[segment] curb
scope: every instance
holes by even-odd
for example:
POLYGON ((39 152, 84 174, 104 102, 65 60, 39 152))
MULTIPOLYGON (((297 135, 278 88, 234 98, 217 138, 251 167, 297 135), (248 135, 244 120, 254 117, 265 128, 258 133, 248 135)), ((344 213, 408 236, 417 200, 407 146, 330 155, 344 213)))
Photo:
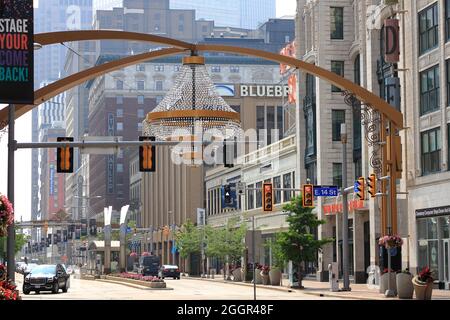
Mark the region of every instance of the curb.
MULTIPOLYGON (((182 279, 199 280, 213 282, 225 283, 226 284, 243 286, 248 287, 253 287, 252 283, 237 282, 229 281, 224 281, 222 280, 218 281, 210 279, 191 277, 182 277, 182 279)), ((268 286, 256 285, 257 288, 287 292, 293 292, 293 293, 297 292, 296 290, 281 286, 268 286)))
POLYGON ((152 288, 138 285, 125 282, 117 281, 106 279, 96 279, 96 281, 111 283, 118 284, 134 288, 142 290, 175 290, 172 288, 152 288))

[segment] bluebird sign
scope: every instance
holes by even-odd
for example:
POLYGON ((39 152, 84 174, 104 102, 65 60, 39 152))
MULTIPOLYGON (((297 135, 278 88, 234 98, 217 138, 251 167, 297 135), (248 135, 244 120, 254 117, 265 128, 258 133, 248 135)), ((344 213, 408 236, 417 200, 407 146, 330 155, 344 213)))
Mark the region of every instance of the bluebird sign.
POLYGON ((314 189, 314 196, 317 197, 337 197, 339 192, 338 189, 339 189, 338 186, 314 186, 313 191, 314 189))

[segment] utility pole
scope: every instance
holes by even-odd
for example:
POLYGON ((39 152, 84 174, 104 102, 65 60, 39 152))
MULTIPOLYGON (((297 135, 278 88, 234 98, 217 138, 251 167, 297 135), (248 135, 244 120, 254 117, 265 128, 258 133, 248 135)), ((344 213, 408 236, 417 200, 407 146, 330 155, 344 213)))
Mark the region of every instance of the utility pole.
POLYGON ((343 286, 342 291, 351 291, 349 277, 349 254, 348 231, 348 201, 347 192, 345 191, 345 187, 347 183, 347 135, 346 124, 342 122, 341 127, 341 140, 343 148, 342 149, 343 160, 342 169, 342 195, 343 199, 342 232, 342 237, 343 241, 342 245, 343 263, 343 286))
MULTIPOLYGON (((8 172, 7 181, 8 189, 7 187, 8 198, 14 209, 14 172, 15 168, 14 166, 16 145, 15 136, 15 104, 9 104, 8 109, 8 119, 9 123, 8 132, 8 172)), ((13 223, 8 227, 7 232, 8 235, 7 240, 7 273, 8 279, 14 282, 15 280, 15 239, 14 220, 13 223)))

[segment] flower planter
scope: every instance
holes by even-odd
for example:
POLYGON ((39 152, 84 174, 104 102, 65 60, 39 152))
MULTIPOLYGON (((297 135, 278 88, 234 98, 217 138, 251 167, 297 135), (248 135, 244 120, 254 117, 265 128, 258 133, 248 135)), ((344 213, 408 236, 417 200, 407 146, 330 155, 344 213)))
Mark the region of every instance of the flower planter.
POLYGON ((413 297, 414 291, 414 287, 412 281, 413 277, 411 274, 403 273, 398 273, 396 276, 396 282, 398 293, 398 297, 401 299, 412 299, 413 297))
POLYGON ((417 276, 415 276, 412 280, 412 284, 413 284, 416 297, 417 300, 431 300, 433 287, 433 282, 423 282, 419 280, 417 276))
MULTIPOLYGON (((383 294, 388 290, 388 277, 389 273, 385 273, 381 276, 380 281, 380 290, 379 292, 383 294)), ((390 275, 391 288, 394 290, 394 294, 397 295, 396 276, 395 272, 391 272, 390 275)))
POLYGON ((242 282, 242 269, 240 268, 236 268, 238 269, 233 270, 232 274, 233 276, 233 281, 238 282, 242 282))
POLYGON ((269 274, 265 274, 261 273, 262 283, 264 285, 270 285, 270 279, 269 274))
POLYGON ((274 269, 273 269, 269 271, 270 283, 273 286, 280 286, 282 274, 280 270, 274 269))
POLYGON ((255 283, 258 284, 263 284, 263 279, 261 274, 261 270, 260 269, 256 269, 255 278, 255 283))

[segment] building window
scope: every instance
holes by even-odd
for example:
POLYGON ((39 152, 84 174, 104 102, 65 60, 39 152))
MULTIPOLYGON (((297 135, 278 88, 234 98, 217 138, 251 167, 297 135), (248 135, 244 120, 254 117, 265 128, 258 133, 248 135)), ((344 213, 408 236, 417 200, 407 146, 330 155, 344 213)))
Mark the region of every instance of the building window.
MULTIPOLYGON (((344 61, 331 61, 331 71, 336 74, 341 76, 344 77, 344 61)), ((332 92, 341 92, 341 89, 333 85, 332 88, 332 92)))
POLYGON ((345 123, 345 110, 332 110, 332 140, 335 141, 341 141, 341 124, 345 123))
POLYGON ((142 131, 143 125, 140 121, 137 125, 137 127, 138 131, 142 131))
POLYGON ((344 8, 342 7, 332 7, 330 8, 331 14, 331 18, 330 22, 331 30, 331 39, 344 39, 344 35, 343 28, 344 30, 343 18, 343 14, 344 8))
POLYGON ((121 80, 117 80, 116 83, 116 89, 119 90, 123 90, 123 86, 124 82, 121 80))
POLYGON ((163 91, 163 81, 159 80, 158 80, 156 81, 155 82, 155 90, 158 91, 163 91))
POLYGON ((420 94, 420 116, 434 111, 439 109, 440 105, 439 66, 437 65, 433 67, 420 73, 420 94))
MULTIPOLYGON (((254 192, 253 190, 249 190, 248 192, 247 190, 247 209, 249 210, 254 209, 254 192)), ((248 186, 249 189, 253 189, 254 187, 254 185, 252 184, 248 186)))
MULTIPOLYGON (((275 190, 274 193, 274 204, 278 204, 281 203, 282 199, 281 198, 281 190, 275 190)), ((273 178, 273 188, 277 189, 281 189, 281 176, 278 176, 273 178)))
POLYGON ((333 168, 332 166, 333 173, 332 171, 333 177, 333 185, 337 186, 341 188, 342 186, 342 163, 333 163, 333 168))
POLYGON ((221 71, 221 70, 220 66, 212 66, 211 68, 211 72, 214 73, 220 73, 221 71))
POLYGON ((143 80, 138 80, 137 83, 137 90, 145 90, 145 81, 143 80))
POLYGON ((202 31, 202 33, 204 33, 208 32, 208 29, 206 25, 203 25, 201 29, 202 31))
POLYGON ((230 66, 230 73, 239 73, 239 66, 230 66))
POLYGON ((162 96, 156 96, 155 99, 157 104, 158 104, 162 101, 164 97, 162 96))
POLYGON ((119 173, 123 173, 123 164, 119 163, 117 165, 117 172, 119 173))
POLYGON ((154 67, 154 71, 161 72, 165 71, 164 70, 164 65, 155 65, 154 67))
POLYGON ((123 123, 121 122, 117 122, 117 131, 123 131, 123 123))
POLYGON ((419 12, 419 46, 420 54, 422 54, 438 46, 439 39, 438 30, 439 23, 438 8, 437 1, 435 4, 419 12))
POLYGON ((446 37, 447 41, 450 40, 450 0, 446 0, 445 6, 446 14, 446 37))
POLYGON ((446 73, 447 97, 447 106, 450 106, 450 59, 448 60, 446 60, 446 73))
POLYGON ((272 141, 272 130, 276 129, 275 128, 275 110, 273 106, 267 106, 266 116, 267 118, 267 145, 269 145, 276 141, 272 141))
POLYGON ((283 139, 284 134, 284 130, 283 107, 279 106, 277 108, 277 119, 276 123, 278 132, 278 138, 279 140, 283 139))
MULTIPOLYGON (((292 188, 292 184, 291 173, 289 173, 283 175, 283 188, 287 189, 292 188)), ((292 195, 292 191, 283 191, 283 202, 287 202, 291 200, 292 195)))
POLYGON ((315 185, 317 184, 316 166, 316 164, 315 162, 305 166, 306 172, 306 178, 309 179, 309 182, 315 185))
POLYGON ((137 96, 138 104, 140 105, 144 104, 144 97, 143 95, 139 95, 137 96))
POLYGON ((174 68, 175 73, 176 72, 180 71, 181 67, 180 65, 175 65, 174 68))
POLYGON ((144 116, 144 110, 143 109, 139 109, 138 108, 137 113, 138 118, 143 118, 144 116))
POLYGON ((116 113, 117 117, 123 117, 123 109, 117 109, 116 113))
POLYGON ((121 95, 117 95, 116 98, 116 104, 121 104, 119 105, 123 104, 123 96, 121 95))
POLYGON ((289 43, 290 39, 289 35, 285 35, 285 43, 289 43))
POLYGON ((256 192, 256 208, 258 208, 262 207, 262 182, 257 182, 255 188, 257 189, 256 192))
POLYGON ((421 152, 422 164, 422 175, 427 175, 432 173, 441 172, 440 164, 441 166, 441 131, 439 127, 435 129, 431 130, 421 133, 421 144, 422 148, 421 152))
POLYGON ((262 139, 260 138, 265 138, 260 134, 260 130, 266 129, 265 128, 265 107, 263 106, 257 106, 256 109, 257 114, 256 117, 256 126, 258 138, 258 145, 265 144, 265 141, 262 139))
POLYGON ((359 177, 363 176, 362 175, 362 160, 361 158, 354 160, 355 173, 354 177, 356 181, 359 177))
POLYGON ((145 70, 145 65, 141 64, 137 64, 139 65, 136 65, 136 71, 144 72, 145 70))

